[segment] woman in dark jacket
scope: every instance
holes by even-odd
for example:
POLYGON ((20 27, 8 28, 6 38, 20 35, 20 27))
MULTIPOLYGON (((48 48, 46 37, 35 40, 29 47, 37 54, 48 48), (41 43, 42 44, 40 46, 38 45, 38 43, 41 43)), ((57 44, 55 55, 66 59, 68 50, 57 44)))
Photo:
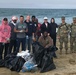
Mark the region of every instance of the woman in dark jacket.
POLYGON ((55 19, 53 18, 51 19, 50 28, 50 35, 53 40, 54 46, 56 46, 56 28, 59 26, 55 23, 55 19))
MULTIPOLYGON (((53 39, 53 43, 56 48, 56 28, 59 26, 55 23, 55 19, 53 18, 51 18, 51 20, 49 28, 50 32, 49 30, 51 38, 53 39)), ((54 52, 54 57, 57 58, 56 54, 54 52)))

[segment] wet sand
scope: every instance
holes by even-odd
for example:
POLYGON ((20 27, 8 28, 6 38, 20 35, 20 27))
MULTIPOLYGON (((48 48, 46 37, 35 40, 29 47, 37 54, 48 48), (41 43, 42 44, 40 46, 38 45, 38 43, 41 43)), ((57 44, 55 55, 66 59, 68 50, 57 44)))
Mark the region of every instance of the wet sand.
MULTIPOLYGON (((69 51, 71 50, 69 50, 67 55, 66 56, 65 51, 63 48, 63 54, 61 55, 59 54, 59 50, 56 52, 58 57, 56 60, 54 57, 54 62, 56 66, 56 69, 45 73, 39 73, 39 71, 33 72, 28 72, 22 73, 23 72, 16 73, 18 72, 13 72, 6 68, 0 68, 0 75, 76 75, 76 53, 69 54, 71 53, 69 51)), ((58 42, 57 45, 59 46, 58 42)))

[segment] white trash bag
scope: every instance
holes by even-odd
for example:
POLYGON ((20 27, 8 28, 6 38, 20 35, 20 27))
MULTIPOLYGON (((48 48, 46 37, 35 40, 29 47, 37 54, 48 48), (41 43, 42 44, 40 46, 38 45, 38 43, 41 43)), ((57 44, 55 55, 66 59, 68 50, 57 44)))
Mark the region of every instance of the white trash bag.
POLYGON ((20 56, 26 60, 24 61, 27 61, 31 59, 31 53, 30 55, 29 50, 25 50, 27 51, 22 51, 19 53, 17 53, 17 56, 20 56))

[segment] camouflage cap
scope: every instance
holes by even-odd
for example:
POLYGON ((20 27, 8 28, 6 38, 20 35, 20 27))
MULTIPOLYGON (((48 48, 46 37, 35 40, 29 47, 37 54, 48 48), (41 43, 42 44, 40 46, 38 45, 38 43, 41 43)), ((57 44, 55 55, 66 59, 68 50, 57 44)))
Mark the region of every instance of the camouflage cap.
POLYGON ((63 17, 62 15, 61 19, 65 19, 64 15, 63 17))
POLYGON ((73 17, 73 20, 76 20, 76 17, 73 17))

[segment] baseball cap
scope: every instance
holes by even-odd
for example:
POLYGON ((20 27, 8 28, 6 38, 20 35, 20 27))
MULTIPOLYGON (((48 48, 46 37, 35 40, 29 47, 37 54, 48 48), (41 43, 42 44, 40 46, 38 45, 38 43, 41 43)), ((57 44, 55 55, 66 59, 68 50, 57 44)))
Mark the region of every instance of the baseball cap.
POLYGON ((49 18, 45 17, 44 16, 44 21, 46 19, 47 20, 49 18))

